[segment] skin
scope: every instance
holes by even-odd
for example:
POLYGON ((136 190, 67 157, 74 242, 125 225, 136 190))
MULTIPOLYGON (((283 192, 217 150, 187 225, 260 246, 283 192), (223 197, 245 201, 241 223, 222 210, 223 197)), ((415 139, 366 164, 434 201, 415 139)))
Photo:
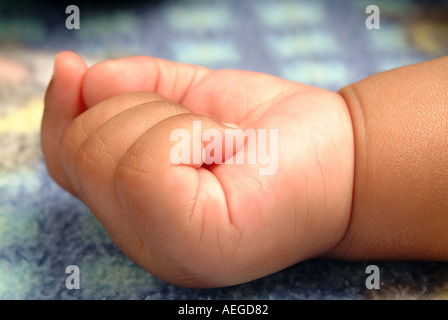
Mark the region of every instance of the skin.
POLYGON ((352 211, 352 216, 349 229, 340 244, 332 251, 330 256, 347 259, 448 261, 448 97, 447 93, 448 81, 448 56, 438 58, 378 73, 360 81, 345 86, 339 92, 348 104, 354 129, 356 169, 355 174, 352 211))
POLYGON ((81 58, 72 52, 62 52, 56 57, 54 74, 46 93, 41 135, 42 148, 49 174, 63 188, 85 202, 113 240, 129 258, 152 274, 172 284, 190 287, 212 287, 233 285, 262 277, 301 261, 322 255, 332 250, 344 237, 350 221, 354 172, 354 145, 352 124, 346 103, 339 94, 259 73, 231 70, 213 70, 147 57, 135 57, 101 62, 89 68, 81 58), (169 140, 172 131, 181 127, 191 133, 193 121, 201 121, 202 129, 215 128, 221 132, 229 128, 221 123, 233 123, 242 129, 278 129, 278 171, 272 175, 259 175, 259 164, 174 165, 170 160, 170 151, 177 142, 169 140))

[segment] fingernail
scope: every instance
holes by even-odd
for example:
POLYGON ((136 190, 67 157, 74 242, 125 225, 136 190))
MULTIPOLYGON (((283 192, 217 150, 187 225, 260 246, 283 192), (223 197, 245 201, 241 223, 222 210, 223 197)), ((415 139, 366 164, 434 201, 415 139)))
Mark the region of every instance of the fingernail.
POLYGON ((238 125, 233 123, 222 123, 223 125, 231 128, 236 129, 238 128, 238 125))

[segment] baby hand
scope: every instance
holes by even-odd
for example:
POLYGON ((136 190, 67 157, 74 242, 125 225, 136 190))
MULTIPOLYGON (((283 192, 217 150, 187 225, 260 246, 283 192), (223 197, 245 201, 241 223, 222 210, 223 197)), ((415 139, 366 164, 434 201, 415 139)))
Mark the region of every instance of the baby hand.
POLYGON ((322 255, 337 245, 346 231, 350 217, 353 182, 354 158, 352 125, 346 104, 339 94, 259 73, 231 70, 213 70, 147 57, 136 57, 102 62, 88 69, 80 57, 70 52, 62 52, 56 58, 54 76, 47 90, 42 128, 42 148, 49 173, 59 185, 84 201, 114 241, 130 259, 154 275, 173 284, 192 287, 209 287, 233 285, 265 276, 303 260, 322 255), (236 124, 238 129, 230 128, 226 123, 236 124), (245 134, 245 140, 238 140, 245 134))

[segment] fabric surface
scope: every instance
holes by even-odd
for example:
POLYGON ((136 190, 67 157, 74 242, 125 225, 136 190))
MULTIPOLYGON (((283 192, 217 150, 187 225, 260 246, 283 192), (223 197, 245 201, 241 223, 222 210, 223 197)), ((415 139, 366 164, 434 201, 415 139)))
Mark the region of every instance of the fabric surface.
POLYGON ((90 65, 101 60, 136 55, 148 55, 215 68, 232 68, 259 71, 335 91, 347 84, 384 70, 445 55, 448 51, 448 2, 435 1, 425 5, 411 1, 291 1, 250 0, 204 1, 127 1, 123 4, 109 4, 105 1, 73 1, 80 9, 80 29, 67 29, 65 23, 68 16, 65 12, 67 5, 60 1, 18 1, 1 0, 0 5, 0 299, 448 299, 448 264, 439 262, 389 261, 337 261, 318 259, 303 262, 264 278, 234 287, 211 289, 186 289, 166 284, 135 265, 120 252, 85 206, 58 187, 47 174, 40 150, 39 131, 45 89, 51 76, 54 57, 58 51, 71 50, 81 55, 90 65), (367 29, 366 24, 366 6, 374 4, 380 9, 380 29, 367 29), (380 289, 368 289, 366 267, 374 263, 380 269, 380 289), (66 285, 68 265, 79 266, 80 289, 69 289, 66 285))

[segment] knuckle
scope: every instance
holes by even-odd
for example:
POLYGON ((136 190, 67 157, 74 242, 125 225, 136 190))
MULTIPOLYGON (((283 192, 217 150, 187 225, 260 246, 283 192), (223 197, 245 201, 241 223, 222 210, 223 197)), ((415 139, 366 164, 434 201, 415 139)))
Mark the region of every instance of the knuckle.
POLYGON ((116 183, 123 186, 127 186, 128 185, 137 178, 141 176, 144 172, 141 165, 138 165, 139 160, 137 155, 133 151, 128 151, 125 155, 119 162, 116 169, 115 176, 116 183))
POLYGON ((101 136, 96 132, 94 132, 83 142, 77 151, 74 160, 74 166, 75 174, 79 180, 91 179, 96 176, 100 175, 102 171, 106 166, 106 161, 110 160, 112 157, 108 151, 108 147, 101 136))
POLYGON ((64 131, 59 140, 59 144, 58 146, 61 154, 64 160, 68 160, 68 157, 73 158, 79 146, 79 141, 85 140, 87 136, 86 132, 83 126, 83 122, 79 118, 75 118, 68 128, 64 131))

